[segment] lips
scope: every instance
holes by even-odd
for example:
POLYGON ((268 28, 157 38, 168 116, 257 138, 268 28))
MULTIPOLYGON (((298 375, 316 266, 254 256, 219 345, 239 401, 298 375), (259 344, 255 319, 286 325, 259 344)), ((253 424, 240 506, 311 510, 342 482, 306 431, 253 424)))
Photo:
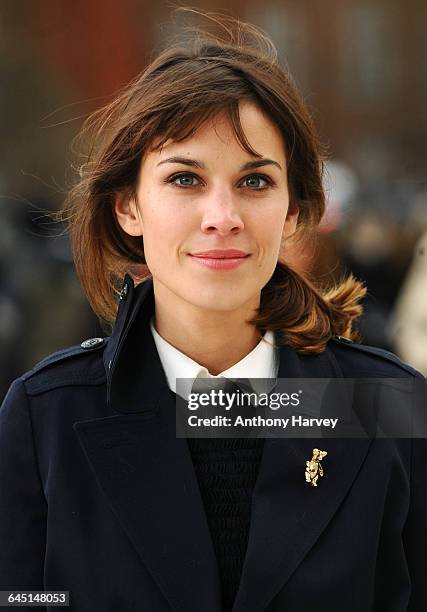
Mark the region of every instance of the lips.
POLYGON ((249 259, 250 254, 237 249, 216 249, 189 254, 191 259, 197 263, 212 270, 229 270, 237 268, 249 259))
POLYGON ((213 249, 215 250, 202 251, 204 252, 191 253, 191 257, 198 257, 216 259, 229 259, 242 258, 247 256, 248 254, 240 250, 234 249, 213 249))

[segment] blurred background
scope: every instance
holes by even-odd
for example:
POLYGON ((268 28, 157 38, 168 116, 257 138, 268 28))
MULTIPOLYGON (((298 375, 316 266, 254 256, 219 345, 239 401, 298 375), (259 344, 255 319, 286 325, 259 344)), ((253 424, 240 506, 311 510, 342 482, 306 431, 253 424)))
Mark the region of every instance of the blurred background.
MULTIPOLYGON (((328 197, 328 209, 313 256, 299 262, 325 283, 349 271, 365 281, 369 292, 364 302, 365 312, 359 326, 363 342, 392 350, 427 374, 427 210, 426 135, 427 73, 425 69, 427 3, 422 0, 294 0, 234 1, 192 2, 192 7, 225 11, 261 27, 274 39, 281 61, 289 67, 316 122, 322 141, 328 144, 330 154, 325 181, 328 197)), ((71 142, 88 113, 109 101, 116 91, 134 77, 179 29, 179 17, 172 23, 170 2, 141 0, 38 0, 16 1, 3 0, 0 7, 1 149, 0 184, 0 395, 2 399, 11 381, 49 353, 80 342, 88 337, 105 335, 89 307, 76 278, 66 234, 42 212, 58 209, 74 176, 71 142)))

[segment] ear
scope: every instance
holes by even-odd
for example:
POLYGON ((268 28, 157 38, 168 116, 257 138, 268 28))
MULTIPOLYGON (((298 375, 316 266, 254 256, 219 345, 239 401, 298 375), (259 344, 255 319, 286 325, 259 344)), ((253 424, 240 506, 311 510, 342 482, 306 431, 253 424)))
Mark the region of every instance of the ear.
POLYGON ((117 220, 121 228, 128 234, 134 236, 141 236, 143 233, 143 227, 141 215, 135 197, 125 193, 119 193, 115 195, 114 209, 117 220))
POLYGON ((287 238, 291 236, 295 233, 297 222, 299 214, 299 207, 296 200, 295 201, 292 197, 289 202, 288 210, 284 225, 283 233, 283 237, 287 238))

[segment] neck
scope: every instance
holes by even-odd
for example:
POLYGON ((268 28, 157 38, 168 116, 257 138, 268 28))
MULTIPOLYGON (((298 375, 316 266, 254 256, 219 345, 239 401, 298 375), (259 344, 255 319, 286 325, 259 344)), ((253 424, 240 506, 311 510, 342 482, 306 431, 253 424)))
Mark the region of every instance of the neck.
POLYGON ((163 296, 161 291, 155 292, 155 327, 160 336, 180 351, 207 369, 211 374, 216 375, 238 362, 251 352, 259 342, 262 336, 255 326, 246 322, 254 316, 256 309, 259 305, 259 298, 256 303, 246 304, 233 311, 219 311, 200 308, 173 296, 163 296))

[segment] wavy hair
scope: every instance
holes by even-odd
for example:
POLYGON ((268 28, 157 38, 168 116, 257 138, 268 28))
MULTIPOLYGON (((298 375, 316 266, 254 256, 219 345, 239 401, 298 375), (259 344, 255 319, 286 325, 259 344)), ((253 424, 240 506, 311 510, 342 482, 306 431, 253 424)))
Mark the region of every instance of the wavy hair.
MULTIPOLYGON (((299 214, 294 241, 313 236, 325 210, 325 196, 322 179, 325 154, 304 101, 287 69, 280 66, 274 44, 264 32, 255 26, 218 13, 207 13, 197 9, 181 8, 177 9, 205 19, 216 30, 191 26, 182 30, 182 40, 174 43, 157 55, 154 60, 107 105, 96 111, 86 119, 79 137, 91 144, 86 159, 80 168, 79 179, 70 191, 58 218, 67 224, 77 273, 92 308, 103 326, 113 324, 117 310, 117 298, 125 272, 131 273, 136 283, 143 282, 147 274, 142 239, 124 233, 117 221, 114 210, 115 195, 120 192, 135 195, 141 161, 146 151, 159 149, 168 139, 179 141, 190 137, 208 120, 223 112, 227 113, 238 141, 247 152, 257 156, 245 136, 239 117, 239 103, 244 100, 255 103, 279 128, 285 145, 290 199, 299 206, 299 214)), ((287 343, 303 353, 321 352, 332 334, 358 339, 353 323, 363 310, 358 301, 367 293, 363 284, 350 276, 328 290, 321 290, 307 274, 294 270, 282 252, 273 275, 262 291, 259 311, 251 322, 262 334, 268 329, 275 331, 279 343, 287 343)))

